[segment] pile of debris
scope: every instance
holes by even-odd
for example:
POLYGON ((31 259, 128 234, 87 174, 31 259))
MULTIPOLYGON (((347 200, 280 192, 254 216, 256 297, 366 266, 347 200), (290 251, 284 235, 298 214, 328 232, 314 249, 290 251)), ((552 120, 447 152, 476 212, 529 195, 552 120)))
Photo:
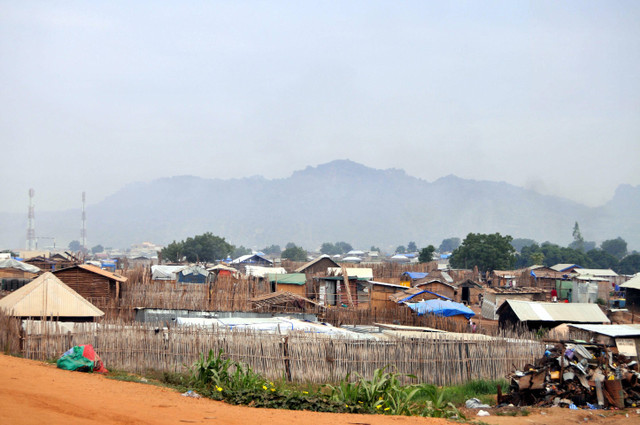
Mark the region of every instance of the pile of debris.
POLYGON ((523 371, 515 371, 510 378, 510 393, 505 395, 498 393, 498 405, 512 404, 518 406, 538 406, 542 407, 559 406, 574 408, 583 407, 594 409, 603 408, 619 408, 640 406, 640 375, 637 361, 632 361, 628 358, 603 345, 592 344, 567 343, 547 346, 543 357, 538 360, 535 365, 526 365, 523 371))

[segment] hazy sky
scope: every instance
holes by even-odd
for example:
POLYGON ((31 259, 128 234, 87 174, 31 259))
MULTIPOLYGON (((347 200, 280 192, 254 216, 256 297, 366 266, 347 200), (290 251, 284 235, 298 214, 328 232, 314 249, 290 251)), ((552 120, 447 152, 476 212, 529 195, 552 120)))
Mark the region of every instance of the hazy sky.
POLYGON ((404 168, 408 174, 431 181, 451 173, 464 178, 502 181, 598 206, 611 198, 618 183, 640 184, 640 1, 506 1, 502 2, 386 1, 231 1, 56 2, 0 1, 0 211, 27 212, 28 187, 36 190, 36 210, 79 208, 82 190, 87 191, 88 203, 95 203, 130 182, 187 174, 211 178, 225 178, 263 175, 268 178, 288 177, 297 169, 345 158, 376 168, 404 168))

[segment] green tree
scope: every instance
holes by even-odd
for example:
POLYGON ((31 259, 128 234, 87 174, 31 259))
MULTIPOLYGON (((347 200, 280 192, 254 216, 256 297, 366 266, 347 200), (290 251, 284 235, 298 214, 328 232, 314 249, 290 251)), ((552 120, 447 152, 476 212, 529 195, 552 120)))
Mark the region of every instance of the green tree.
POLYGON ((418 251, 418 249, 415 242, 414 241, 410 241, 407 246, 407 252, 409 253, 413 253, 418 251))
POLYGON ((372 245, 370 249, 371 252, 381 252, 380 248, 372 245))
POLYGON ((524 247, 533 245, 537 244, 535 240, 524 238, 515 238, 511 243, 517 252, 521 252, 524 247))
POLYGON ((232 249, 231 257, 236 258, 241 257, 239 256, 247 255, 252 253, 252 250, 241 245, 238 247, 233 246, 232 249))
POLYGON ((530 265, 542 265, 544 261, 544 253, 542 252, 535 252, 530 257, 533 264, 530 265))
POLYGON ((606 269, 609 268, 613 269, 617 268, 619 262, 617 258, 605 251, 601 249, 593 249, 587 252, 587 256, 595 263, 596 268, 602 268, 606 269))
POLYGON ((334 255, 342 254, 342 250, 334 244, 332 243, 326 242, 321 245, 320 252, 324 254, 333 256, 334 255))
POLYGON ((100 253, 104 252, 104 247, 101 245, 99 244, 91 248, 91 252, 94 254, 100 253))
POLYGON ((503 236, 499 233, 491 234, 479 234, 469 233, 462 243, 461 246, 454 250, 450 258, 450 263, 452 267, 469 269, 475 266, 482 272, 494 270, 502 270, 512 268, 515 262, 515 248, 511 245, 512 237, 508 235, 503 236))
POLYGON ((438 251, 442 253, 447 252, 452 252, 457 248, 460 246, 461 242, 460 238, 456 237, 452 237, 443 240, 438 249, 438 251))
POLYGON ((433 261, 433 257, 435 252, 435 247, 432 245, 430 245, 426 247, 421 249, 419 254, 419 258, 418 259, 420 263, 426 263, 432 261, 433 261))
POLYGON ((622 259, 619 264, 616 271, 621 274, 630 275, 640 272, 640 254, 636 253, 627 256, 622 259))
POLYGON ((226 242, 224 238, 219 237, 209 232, 189 238, 181 242, 174 242, 162 250, 161 253, 163 258, 170 261, 180 261, 184 258, 190 262, 212 262, 217 260, 226 258, 234 251, 234 247, 230 244, 226 242))
POLYGON ((290 242, 287 245, 285 250, 281 254, 281 258, 286 259, 293 261, 307 261, 307 252, 301 247, 296 246, 295 244, 290 242))
POLYGON ((627 253, 627 242, 619 236, 618 238, 610 240, 603 241, 601 245, 601 249, 607 253, 615 257, 620 261, 627 253))
POLYGON ((340 249, 340 254, 344 254, 354 249, 353 248, 352 245, 346 242, 342 241, 338 242, 337 241, 334 245, 340 249))
POLYGON ((76 240, 72 240, 69 244, 68 247, 71 251, 75 252, 80 251, 82 250, 82 246, 80 242, 76 240))
POLYGON ((406 249, 405 246, 401 245, 397 247, 395 251, 396 254, 404 254, 406 253, 406 249))
POLYGON ((584 243, 584 239, 581 233, 578 222, 576 221, 574 225, 573 231, 572 234, 574 241, 567 247, 574 249, 578 251, 584 252, 585 250, 584 243))
POLYGON ((161 251, 161 256, 164 261, 175 262, 181 262, 184 256, 183 253, 183 242, 178 242, 174 241, 165 247, 161 251))
POLYGON ((273 245, 266 247, 261 251, 267 255, 279 255, 282 251, 279 245, 273 245))

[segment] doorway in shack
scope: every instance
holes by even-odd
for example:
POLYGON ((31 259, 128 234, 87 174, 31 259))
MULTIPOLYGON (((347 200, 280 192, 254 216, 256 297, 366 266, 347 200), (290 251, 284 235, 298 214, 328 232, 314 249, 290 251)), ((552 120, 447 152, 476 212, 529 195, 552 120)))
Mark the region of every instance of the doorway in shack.
POLYGON ((462 287, 461 300, 463 304, 468 305, 470 304, 470 292, 468 287, 462 287))

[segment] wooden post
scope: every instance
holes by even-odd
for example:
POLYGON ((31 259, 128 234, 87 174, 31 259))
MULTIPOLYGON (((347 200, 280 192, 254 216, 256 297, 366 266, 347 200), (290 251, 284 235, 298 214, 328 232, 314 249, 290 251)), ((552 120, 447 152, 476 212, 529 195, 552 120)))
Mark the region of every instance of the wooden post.
POLYGON ((348 274, 346 270, 346 267, 342 266, 343 281, 344 281, 346 288, 346 289, 348 300, 349 307, 353 307, 354 305, 350 289, 349 280, 348 274))
POLYGON ((286 377, 288 382, 292 381, 290 365, 290 361, 288 345, 288 341, 289 337, 286 335, 283 339, 283 344, 282 342, 285 369, 286 377))

